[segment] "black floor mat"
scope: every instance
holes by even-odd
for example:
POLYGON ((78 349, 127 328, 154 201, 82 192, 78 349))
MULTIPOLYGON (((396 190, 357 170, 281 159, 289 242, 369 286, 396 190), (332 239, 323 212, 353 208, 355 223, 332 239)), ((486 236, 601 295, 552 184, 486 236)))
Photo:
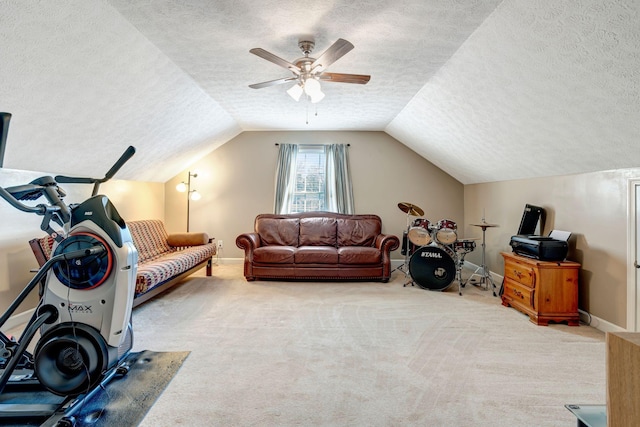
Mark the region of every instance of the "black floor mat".
MULTIPOLYGON (((116 376, 102 389, 89 398, 76 404, 78 409, 74 411, 75 427, 128 426, 138 425, 177 372, 190 352, 163 352, 143 351, 129 354, 126 359, 130 366, 129 372, 122 377, 116 376)), ((55 425, 48 416, 16 419, 1 418, 4 406, 8 412, 12 405, 40 405, 46 413, 48 406, 60 404, 64 399, 45 391, 12 391, 0 394, 0 425, 11 426, 26 426, 55 425)))

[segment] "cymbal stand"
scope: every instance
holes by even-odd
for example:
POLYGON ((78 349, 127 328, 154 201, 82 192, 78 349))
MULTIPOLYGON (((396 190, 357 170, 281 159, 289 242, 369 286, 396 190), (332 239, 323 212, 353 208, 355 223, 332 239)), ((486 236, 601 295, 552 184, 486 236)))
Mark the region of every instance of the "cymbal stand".
POLYGON ((391 271, 393 272, 397 270, 403 271, 406 275, 408 271, 408 264, 409 244, 408 233, 410 228, 409 225, 409 215, 407 212, 407 218, 406 223, 407 227, 406 232, 406 239, 404 242, 404 246, 405 258, 404 263, 391 271))
POLYGON ((486 262, 486 251, 485 253, 486 243, 485 235, 487 227, 496 227, 492 224, 487 224, 483 222, 482 224, 471 224, 482 228, 482 265, 478 267, 468 280, 471 281, 474 276, 479 276, 480 280, 472 284, 477 285, 484 285, 484 290, 489 290, 489 283, 491 284, 493 292, 493 296, 497 296, 496 291, 496 286, 487 267, 486 262), (482 269, 482 275, 477 273, 482 269))
MULTIPOLYGON (((410 229, 410 222, 409 218, 411 213, 407 212, 406 219, 406 238, 404 242, 404 246, 405 258, 403 264, 391 271, 393 272, 397 270, 403 272, 406 278, 410 278, 409 269, 409 250, 410 244, 408 236, 408 233, 410 229)), ((412 279, 409 281, 404 283, 403 287, 406 287, 410 282, 413 287, 413 281, 412 279)))
POLYGON ((462 295, 462 288, 464 288, 468 280, 464 282, 462 280, 462 271, 464 263, 464 258, 467 252, 456 252, 456 279, 458 282, 458 292, 461 297, 462 295))

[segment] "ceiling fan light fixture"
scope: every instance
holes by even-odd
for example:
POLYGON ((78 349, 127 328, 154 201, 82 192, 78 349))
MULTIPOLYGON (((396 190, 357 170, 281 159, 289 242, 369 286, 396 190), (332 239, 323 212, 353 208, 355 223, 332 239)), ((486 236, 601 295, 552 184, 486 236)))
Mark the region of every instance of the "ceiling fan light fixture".
POLYGON ((251 53, 271 62, 292 72, 294 76, 249 85, 250 88, 257 89, 293 82, 297 83, 286 91, 297 103, 304 92, 310 103, 316 103, 322 100, 325 96, 321 89, 320 81, 356 84, 366 84, 371 79, 369 75, 334 73, 326 73, 326 69, 354 48, 353 44, 343 39, 339 39, 335 42, 316 59, 309 56, 315 47, 315 43, 312 37, 299 38, 298 46, 305 56, 292 62, 283 59, 261 48, 249 49, 251 53))
POLYGON ((321 91, 321 87, 319 81, 313 78, 307 78, 304 83, 304 91, 306 94, 312 98, 319 96, 322 92, 321 91))
POLYGON ((320 102, 325 96, 325 95, 323 92, 319 91, 319 92, 309 97, 311 98, 311 102, 314 103, 320 102))
POLYGON ((303 87, 299 85, 301 84, 296 84, 287 90, 287 94, 297 102, 300 98, 303 92, 303 87))

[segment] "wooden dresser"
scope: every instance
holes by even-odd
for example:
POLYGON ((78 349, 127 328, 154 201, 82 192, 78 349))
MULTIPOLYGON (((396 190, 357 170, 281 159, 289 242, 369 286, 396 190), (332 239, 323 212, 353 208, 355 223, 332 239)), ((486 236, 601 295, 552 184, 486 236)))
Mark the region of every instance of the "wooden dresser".
POLYGON ((571 326, 579 326, 578 299, 578 276, 580 264, 575 262, 568 261, 558 262, 542 261, 521 256, 512 253, 502 252, 505 264, 502 302, 503 306, 510 306, 528 315, 533 323, 540 325, 546 325, 550 322, 566 322, 571 326))

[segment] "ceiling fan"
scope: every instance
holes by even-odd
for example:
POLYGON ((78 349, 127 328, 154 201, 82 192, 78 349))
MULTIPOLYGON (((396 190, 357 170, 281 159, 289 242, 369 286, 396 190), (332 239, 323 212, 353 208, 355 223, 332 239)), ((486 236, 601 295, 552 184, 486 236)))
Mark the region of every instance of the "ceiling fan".
POLYGON ((305 39, 298 42, 299 47, 305 56, 289 62, 261 48, 252 48, 250 52, 277 65, 287 69, 292 72, 294 76, 249 85, 252 89, 257 89, 292 82, 296 82, 287 92, 292 98, 298 101, 303 93, 307 94, 313 103, 319 102, 325 96, 320 87, 320 81, 359 84, 366 84, 370 79, 369 75, 335 73, 330 73, 325 71, 328 67, 354 48, 353 44, 343 39, 339 39, 316 59, 309 56, 315 47, 315 41, 305 39))

